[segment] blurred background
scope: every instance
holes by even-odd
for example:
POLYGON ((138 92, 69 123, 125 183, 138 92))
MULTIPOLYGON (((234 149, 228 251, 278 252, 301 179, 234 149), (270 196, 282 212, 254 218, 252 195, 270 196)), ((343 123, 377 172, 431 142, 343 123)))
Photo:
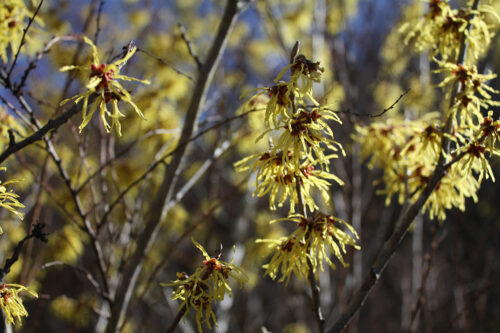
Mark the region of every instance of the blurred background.
MULTIPOLYGON (((257 87, 271 86, 275 77, 287 63, 295 40, 302 42, 300 52, 324 66, 323 82, 314 88, 318 100, 341 112, 342 125, 331 123, 337 141, 341 142, 347 155, 334 161, 332 169, 345 182, 345 186, 331 185, 332 202, 321 209, 351 223, 359 233, 361 252, 349 250, 346 260, 350 265, 321 273, 321 303, 329 328, 357 289, 384 240, 389 237, 401 209, 396 200, 386 207, 384 197, 376 194, 381 171, 366 169, 352 136, 354 126, 403 114, 410 118, 441 110, 444 97, 435 84, 441 81, 432 71, 428 53, 417 53, 405 44, 399 26, 426 13, 425 1, 375 0, 256 0, 240 15, 208 93, 198 126, 200 132, 242 112, 246 100, 239 97, 257 87), (409 94, 378 120, 354 115, 379 113, 410 88, 409 94)), ((78 136, 79 114, 50 136, 93 224, 104 223, 98 241, 102 244, 109 285, 114 286, 142 228, 142 219, 168 165, 161 165, 123 197, 107 217, 102 216, 114 199, 158 158, 175 147, 196 79, 196 65, 189 53, 179 23, 202 62, 212 42, 226 2, 219 0, 112 0, 70 1, 45 0, 15 70, 12 76, 21 78, 28 65, 54 36, 66 36, 41 57, 22 91, 41 123, 60 113, 59 101, 85 91, 85 78, 57 70, 64 65, 89 63, 92 50, 71 37, 82 33, 95 41, 103 59, 112 59, 132 39, 140 50, 121 71, 128 76, 151 80, 151 85, 129 85, 135 102, 146 116, 142 121, 128 105, 123 104, 122 137, 107 134, 97 118, 78 136)), ((161 332, 174 319, 178 304, 170 299, 172 290, 159 284, 176 279, 176 272, 193 272, 204 258, 189 240, 192 236, 211 253, 223 244, 223 260, 230 261, 236 246, 235 263, 243 268, 250 279, 241 287, 234 283, 232 295, 215 308, 220 332, 315 332, 315 325, 310 307, 309 286, 293 277, 287 286, 264 276, 262 267, 271 253, 265 244, 255 244, 255 239, 286 236, 291 230, 286 223, 269 224, 270 220, 287 215, 288 206, 270 212, 268 198, 252 197, 254 176, 235 172, 232 164, 244 157, 267 149, 267 140, 254 141, 264 129, 263 114, 258 112, 222 124, 191 143, 176 192, 180 194, 164 221, 136 286, 123 332, 161 332)), ((500 188, 489 180, 483 182, 476 203, 469 199, 465 212, 453 209, 442 224, 419 215, 363 307, 348 328, 347 332, 450 332, 496 332, 500 326, 499 260, 500 256, 500 188)), ((47 244, 30 240, 5 281, 34 287, 41 296, 37 299, 24 298, 30 316, 14 329, 21 332, 93 332, 102 328, 106 315, 103 301, 88 277, 99 275, 89 236, 79 228, 75 206, 56 167, 41 143, 28 147, 5 162, 7 179, 23 179, 15 187, 24 204, 26 217, 22 223, 2 210, 1 215, 0 257, 5 260, 33 222, 44 222, 49 233, 47 244)), ((31 132, 6 105, 6 101, 20 107, 9 91, 0 87, 2 121, 14 123, 20 136, 31 132)), ((500 73, 500 51, 498 35, 478 63, 479 70, 500 73)), ((196 332, 193 315, 179 325, 179 332, 196 332)), ((1 133, 0 151, 8 146, 8 133, 1 133)), ((498 158, 490 162, 498 177, 498 158)), ((496 11, 500 14, 500 3, 489 1, 496 11)), ((490 83, 499 90, 498 78, 490 83)), ((458 6, 465 1, 451 1, 458 6)))

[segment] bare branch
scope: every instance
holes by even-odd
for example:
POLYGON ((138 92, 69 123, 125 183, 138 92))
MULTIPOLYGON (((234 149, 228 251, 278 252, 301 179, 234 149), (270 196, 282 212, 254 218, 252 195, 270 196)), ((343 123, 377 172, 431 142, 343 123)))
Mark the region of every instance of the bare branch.
POLYGON ((100 26, 101 20, 101 16, 105 0, 100 0, 96 18, 96 31, 94 37, 94 44, 97 45, 98 45, 98 38, 101 30, 100 26))
MULTIPOLYGON (((314 313, 319 333, 323 333, 325 320, 322 313, 319 294, 320 290, 319 283, 316 279, 314 273, 314 269, 313 264, 309 256, 307 261, 308 265, 308 280, 311 290, 311 305, 313 313, 314 313)), ((301 186, 300 179, 297 175, 295 179, 296 185, 297 196, 298 198, 299 210, 307 220, 307 212, 306 207, 304 204, 301 186)), ((308 234, 311 232, 312 225, 309 226, 308 234)), ((310 236, 306 235, 306 240, 310 236)), ((309 249, 310 241, 308 244, 308 251, 309 249)))
MULTIPOLYGON (((50 131, 55 130, 65 123, 73 116, 81 111, 81 107, 75 104, 70 109, 66 111, 58 117, 54 119, 49 120, 46 125, 37 130, 37 131, 28 137, 21 141, 13 145, 9 145, 9 146, 0 156, 0 163, 4 162, 9 156, 19 151, 29 145, 35 142, 43 139, 46 134, 50 131)), ((91 102, 94 98, 91 97, 89 100, 91 102)))
MULTIPOLYGON (((439 243, 445 238, 442 236, 438 238, 438 230, 440 226, 433 226, 431 231, 432 235, 430 249, 425 256, 425 269, 422 274, 420 286, 418 288, 418 295, 416 299, 416 304, 412 306, 411 311, 411 318, 409 328, 412 329, 414 325, 418 315, 421 307, 425 301, 426 283, 430 272, 432 267, 432 261, 437 250, 439 243)), ((446 236, 446 234, 443 235, 446 236)), ((417 323, 418 326, 418 320, 417 323)))
MULTIPOLYGON (((374 118, 379 117, 383 115, 387 112, 393 109, 398 102, 407 94, 409 93, 410 89, 408 89, 399 96, 393 104, 386 108, 381 112, 376 114, 366 114, 356 113, 349 110, 344 111, 340 110, 334 110, 326 109, 328 110, 340 113, 345 113, 359 117, 365 117, 374 118)), ((316 106, 312 106, 310 107, 314 107, 316 106)))
POLYGON ((77 37, 73 36, 58 36, 53 38, 47 42, 44 48, 41 52, 37 52, 36 56, 28 65, 28 66, 24 72, 20 82, 16 84, 13 93, 16 95, 21 91, 25 84, 30 73, 37 67, 38 63, 42 58, 46 54, 50 51, 51 47, 58 42, 63 41, 73 40, 77 37))
POLYGON ((191 42, 186 33, 185 27, 180 23, 178 23, 178 25, 181 35, 181 37, 186 44, 186 45, 188 49, 189 53, 196 63, 197 65, 198 71, 200 71, 203 65, 193 48, 192 42, 191 42))
POLYGON ((161 63, 169 67, 178 74, 183 76, 187 78, 191 81, 194 82, 194 79, 189 75, 178 69, 174 66, 165 60, 155 55, 149 51, 139 47, 137 47, 137 50, 155 59, 161 63))
POLYGON ((0 271, 0 281, 3 281, 4 277, 9 273, 11 268, 13 264, 17 262, 23 246, 26 241, 32 238, 36 238, 44 242, 48 241, 46 237, 48 235, 43 232, 44 224, 39 223, 34 225, 33 224, 33 228, 32 232, 19 241, 14 250, 13 256, 6 260, 4 267, 0 271))

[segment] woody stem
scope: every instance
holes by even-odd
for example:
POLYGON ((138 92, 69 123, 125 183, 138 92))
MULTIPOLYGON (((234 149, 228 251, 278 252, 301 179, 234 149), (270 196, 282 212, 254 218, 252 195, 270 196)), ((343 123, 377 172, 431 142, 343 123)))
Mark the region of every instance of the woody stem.
MULTIPOLYGON (((321 308, 319 293, 320 292, 319 281, 317 281, 314 273, 314 269, 310 256, 307 261, 308 263, 308 281, 311 288, 312 307, 312 311, 314 312, 317 324, 318 332, 323 333, 325 320, 322 313, 321 308)), ((307 212, 306 207, 304 204, 303 197, 301 189, 300 177, 296 176, 295 180, 296 182, 296 188, 298 199, 299 209, 303 216, 307 219, 307 212)), ((306 239, 308 239, 311 231, 312 225, 306 226, 309 228, 307 234, 306 239)), ((309 250, 310 241, 307 245, 309 250)))

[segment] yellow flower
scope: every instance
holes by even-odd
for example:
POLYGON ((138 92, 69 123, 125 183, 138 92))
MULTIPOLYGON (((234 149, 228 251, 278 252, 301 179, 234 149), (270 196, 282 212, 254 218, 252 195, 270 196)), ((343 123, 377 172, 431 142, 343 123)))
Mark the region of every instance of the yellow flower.
POLYGON ((493 111, 489 111, 487 116, 484 118, 479 130, 479 134, 477 138, 477 142, 484 142, 486 147, 490 154, 490 156, 494 154, 497 155, 499 154, 499 150, 496 146, 496 144, 500 138, 500 120, 493 121, 493 111))
POLYGON ((329 201, 329 188, 330 184, 328 180, 333 180, 339 184, 344 185, 341 179, 325 170, 315 168, 319 161, 310 162, 306 161, 298 165, 294 163, 295 159, 292 152, 288 151, 285 155, 281 149, 274 148, 262 154, 254 154, 234 164, 237 171, 245 171, 249 169, 253 171, 257 171, 256 179, 254 183, 256 188, 254 194, 261 197, 269 193, 270 197, 270 210, 276 210, 276 203, 280 208, 288 199, 290 202, 290 213, 295 212, 295 205, 299 204, 299 199, 297 191, 297 179, 300 183, 304 203, 312 211, 318 208, 312 196, 313 190, 319 190, 325 203, 329 201))
POLYGON ((32 14, 30 12, 26 7, 22 0, 2 0, 0 4, 0 59, 5 63, 8 61, 7 56, 8 47, 12 53, 17 52, 22 38, 25 20, 29 19, 32 14))
POLYGON ((429 11, 417 22, 408 22, 402 25, 400 31, 408 33, 405 42, 414 44, 418 50, 431 49, 433 56, 440 55, 441 60, 455 62, 457 59, 461 43, 463 38, 467 38, 468 48, 468 54, 467 61, 472 61, 477 60, 481 53, 486 49, 492 39, 492 27, 485 22, 485 15, 490 14, 499 22, 499 16, 492 7, 485 5, 481 5, 476 11, 469 8, 453 9, 449 6, 448 0, 429 0, 429 11), (470 24, 470 30, 466 29, 468 24, 470 24))
POLYGON ((278 128, 283 120, 292 117, 292 100, 293 96, 292 91, 287 83, 283 82, 278 82, 277 84, 271 87, 265 87, 254 89, 245 93, 242 97, 246 96, 254 92, 260 91, 250 98, 246 104, 247 106, 255 104, 254 103, 261 95, 266 94, 269 98, 266 104, 266 111, 264 119, 264 123, 267 127, 278 128))
POLYGON ((461 88, 461 92, 456 96, 452 107, 449 111, 449 114, 457 114, 455 125, 472 126, 476 126, 484 119, 480 108, 486 108, 490 106, 499 106, 500 102, 492 100, 491 94, 498 94, 499 92, 486 84, 486 82, 497 77, 497 75, 493 73, 482 74, 478 73, 476 66, 472 65, 467 66, 438 61, 436 61, 440 67, 435 72, 445 73, 445 77, 438 86, 445 88, 451 86, 452 88, 459 84, 461 88))
MULTIPOLYGON (((385 122, 373 123, 369 126, 357 126, 354 138, 361 146, 361 156, 365 159, 370 158, 368 164, 369 168, 380 167, 383 171, 383 176, 378 182, 384 186, 376 192, 386 196, 386 204, 390 203, 394 194, 401 205, 407 200, 414 202, 424 190, 434 170, 441 151, 442 132, 436 114, 429 114, 421 119, 412 121, 392 119, 385 122)), ((449 159, 458 155, 465 155, 449 168, 423 207, 422 212, 428 212, 431 219, 436 218, 443 221, 446 217, 446 211, 454 207, 465 210, 465 200, 470 197, 476 202, 478 190, 483 178, 490 178, 494 181, 493 173, 485 154, 488 150, 490 156, 495 155, 500 155, 500 150, 495 146, 499 137, 500 121, 493 121, 493 113, 491 110, 478 127, 467 126, 457 127, 454 133, 447 136, 457 148, 445 157, 449 159)))
POLYGON ((275 80, 276 83, 281 79, 289 68, 291 72, 290 81, 289 85, 298 92, 298 95, 306 95, 312 100, 314 104, 318 104, 312 95, 312 88, 313 82, 320 82, 324 68, 320 66, 320 62, 314 62, 306 58, 304 55, 300 54, 293 59, 291 64, 284 67, 282 71, 278 75, 275 80))
POLYGON ((137 106, 132 100, 130 94, 117 80, 141 82, 148 85, 150 81, 137 79, 120 74, 120 70, 133 55, 136 51, 136 46, 130 45, 124 57, 110 64, 101 63, 97 48, 89 38, 83 37, 85 42, 92 47, 92 63, 88 66, 75 66, 73 65, 61 67, 60 71, 66 71, 76 69, 88 73, 89 77, 89 81, 86 85, 88 91, 65 100, 61 102, 61 106, 72 99, 77 103, 83 99, 83 122, 79 127, 80 133, 92 118, 94 112, 99 106, 100 112, 100 116, 105 129, 109 133, 114 126, 120 136, 121 134, 121 125, 119 119, 125 116, 118 110, 118 102, 122 100, 131 105, 138 115, 144 118, 143 114, 137 106), (98 94, 87 114, 87 109, 89 97, 95 93, 98 94), (112 103, 112 112, 108 111, 107 104, 112 103), (111 125, 108 124, 106 117, 111 117, 111 125))
POLYGON ((38 297, 37 293, 21 285, 15 284, 6 284, 4 283, 0 285, 0 305, 6 317, 7 324, 13 323, 15 318, 20 323, 22 317, 28 316, 28 313, 25 308, 21 299, 18 294, 22 291, 25 291, 35 297, 38 297))
MULTIPOLYGON (((337 114, 331 111, 326 107, 314 107, 309 111, 300 107, 297 113, 285 123, 283 132, 277 142, 276 146, 284 151, 290 151, 291 155, 294 159, 293 164, 298 165, 300 160, 304 158, 311 163, 319 162, 328 172, 330 162, 328 161, 333 158, 338 158, 337 154, 324 155, 325 147, 334 152, 340 151, 344 156, 345 154, 341 144, 334 140, 334 134, 327 122, 329 119, 341 124, 341 121, 337 114)), ((288 156, 284 156, 286 162, 290 162, 288 156)))
POLYGON ((231 289, 227 281, 230 276, 242 284, 247 278, 241 269, 233 265, 234 256, 230 263, 224 262, 215 257, 211 257, 201 245, 192 239, 195 246, 202 252, 205 259, 200 267, 190 276, 183 272, 177 274, 176 280, 161 286, 170 286, 178 288, 173 293, 172 300, 178 299, 182 301, 179 311, 185 311, 184 318, 186 317, 190 309, 196 310, 196 320, 198 331, 203 333, 202 324, 204 323, 211 329, 213 324, 217 325, 215 314, 212 309, 212 302, 218 302, 222 301, 227 293, 231 298, 231 289))
POLYGON ((468 138, 463 139, 463 146, 457 149, 454 153, 455 154, 465 153, 465 156, 459 161, 460 167, 460 173, 463 175, 468 174, 472 174, 472 171, 479 176, 478 181, 480 183, 486 174, 486 179, 491 178, 493 182, 496 180, 490 165, 485 155, 486 151, 488 151, 491 158, 493 155, 500 156, 500 150, 496 145, 497 141, 500 137, 500 120, 493 121, 493 112, 489 110, 488 116, 484 117, 483 121, 473 137, 476 139, 471 142, 468 142, 468 138))
MULTIPOLYGON (((12 180, 4 182, 0 181, 0 206, 8 210, 22 220, 24 215, 16 210, 19 208, 24 208, 24 205, 19 202, 18 199, 19 195, 7 190, 5 186, 13 183, 18 181, 16 180, 12 180)), ((6 167, 0 167, 0 170, 6 170, 6 167)), ((0 234, 3 232, 0 226, 0 234)))
MULTIPOLYGON (((464 173, 462 169, 464 164, 458 163, 452 166, 438 184, 436 188, 431 194, 427 201, 422 208, 423 213, 428 212, 430 220, 436 218, 441 221, 445 220, 446 216, 446 210, 455 207, 465 212, 465 199, 472 198, 476 203, 477 199, 477 194, 480 184, 471 172, 464 173)), ((428 168, 426 172, 414 177, 409 185, 413 191, 411 201, 414 202, 420 195, 428 181, 432 171, 428 168)))
POLYGON ((346 245, 352 246, 356 249, 360 249, 356 244, 357 234, 353 228, 346 222, 333 216, 326 215, 321 212, 317 212, 314 216, 307 219, 298 214, 292 215, 287 218, 279 219, 271 222, 282 221, 291 221, 297 223, 297 228, 290 236, 277 239, 260 239, 255 242, 262 243, 269 243, 272 248, 276 251, 268 264, 264 265, 266 272, 272 279, 276 279, 280 271, 282 273, 279 282, 288 281, 293 273, 299 280, 306 280, 309 273, 309 261, 314 272, 316 275, 318 266, 323 272, 323 262, 324 260, 332 269, 337 268, 330 258, 331 253, 345 266, 347 266, 342 257, 346 252, 346 245), (344 225, 348 229, 352 236, 341 229, 339 225, 344 225))

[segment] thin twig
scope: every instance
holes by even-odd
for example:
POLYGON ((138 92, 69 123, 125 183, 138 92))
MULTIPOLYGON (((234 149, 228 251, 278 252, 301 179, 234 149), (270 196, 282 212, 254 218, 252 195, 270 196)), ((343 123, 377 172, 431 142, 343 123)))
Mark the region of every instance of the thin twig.
MULTIPOLYGON (((15 153, 29 145, 37 141, 42 140, 47 133, 52 130, 55 130, 65 123, 73 116, 81 111, 81 107, 75 104, 70 109, 66 111, 58 117, 54 119, 50 119, 45 126, 41 127, 34 133, 28 137, 14 145, 8 147, 0 156, 0 163, 4 162, 9 156, 15 153)), ((92 99, 92 96, 89 100, 89 103, 92 99)))
POLYGON ((189 53, 196 63, 197 65, 198 71, 200 71, 203 65, 193 48, 192 42, 191 41, 188 37, 186 33, 185 27, 180 23, 178 23, 178 25, 181 35, 181 37, 185 43, 188 49, 189 53))
POLYGON ((8 71, 8 73, 6 79, 9 80, 12 72, 17 62, 20 53, 23 46, 24 45, 26 36, 41 7, 44 1, 45 0, 41 0, 34 13, 30 19, 29 18, 28 25, 23 30, 23 34, 18 49, 16 53, 12 64, 8 71))
MULTIPOLYGON (((392 105, 385 109, 381 112, 377 114, 371 115, 367 115, 365 116, 373 118, 375 117, 379 117, 381 116, 390 110, 394 108, 394 107, 405 95, 409 93, 410 89, 408 89, 400 95, 397 99, 392 105)), ((350 113, 359 116, 364 116, 354 113, 350 113)))
POLYGON ((20 82, 15 85, 16 88, 13 92, 16 96, 22 89, 27 81, 29 74, 37 67, 38 63, 42 58, 46 54, 50 51, 51 47, 58 42, 62 41, 73 40, 77 37, 74 36, 58 36, 53 38, 47 42, 43 50, 37 53, 35 58, 28 64, 28 66, 24 72, 20 82))
POLYGON ((438 227, 433 226, 432 233, 431 247, 429 252, 425 256, 425 268, 422 274, 420 286, 418 288, 418 295, 416 299, 416 303, 411 309, 411 318, 409 327, 411 332, 420 310, 420 308, 425 301, 426 283, 432 267, 432 261, 436 252, 440 242, 445 238, 443 237, 438 237, 438 227))
POLYGON ((100 24, 101 20, 101 16, 105 0, 100 0, 100 1, 96 18, 96 31, 94 37, 94 44, 97 45, 98 45, 98 39, 101 29, 100 24))
POLYGON ((100 164, 100 166, 90 175, 76 188, 75 187, 75 192, 78 193, 82 191, 84 187, 107 167, 113 164, 114 162, 123 157, 132 150, 133 146, 134 148, 138 141, 139 140, 134 140, 132 143, 112 157, 105 162, 100 164))
MULTIPOLYGON (((28 226, 34 225, 39 220, 42 208, 42 197, 44 190, 44 186, 46 185, 48 178, 47 176, 48 156, 45 156, 42 165, 40 169, 40 175, 36 179, 36 184, 39 184, 38 187, 33 206, 32 207, 25 217, 25 221, 28 222, 28 226)), ((24 285, 26 281, 26 277, 28 276, 29 266, 30 260, 23 260, 21 272, 19 275, 20 277, 20 284, 24 285)), ((33 241, 32 239, 28 241, 27 247, 25 253, 25 258, 31 258, 33 249, 33 241)))
MULTIPOLYGON (((364 114, 353 112, 350 110, 334 110, 327 108, 324 109, 327 110, 334 112, 341 113, 346 113, 354 116, 361 117, 365 117, 374 118, 379 117, 383 115, 387 112, 393 109, 398 102, 407 94, 409 93, 410 89, 408 89, 399 96, 394 103, 389 106, 379 113, 375 114, 364 114)), ((306 108, 317 108, 317 106, 313 105, 307 105, 306 108)))
POLYGON ((155 55, 149 51, 139 47, 137 47, 137 51, 142 52, 147 55, 151 57, 170 68, 178 74, 183 76, 190 80, 190 81, 194 82, 194 79, 189 75, 178 69, 174 66, 165 60, 155 55))
MULTIPOLYGON (((492 287, 493 287, 497 286, 500 281, 498 277, 491 281, 480 288, 476 290, 472 291, 475 293, 470 297, 472 298, 471 302, 475 302, 480 296, 487 292, 491 292, 492 287)), ((463 316, 465 315, 465 308, 464 311, 461 311, 458 313, 449 321, 448 326, 443 329, 442 332, 449 332, 453 331, 453 324, 459 319, 463 316)))
MULTIPOLYGON (((76 210, 83 222, 83 225, 79 225, 81 229, 87 233, 91 239, 91 245, 98 262, 98 266, 106 293, 109 293, 109 287, 106 274, 102 249, 96 237, 94 229, 85 213, 81 202, 71 183, 71 180, 60 159, 50 138, 44 135, 52 128, 48 123, 46 126, 42 127, 41 126, 33 111, 33 110, 21 94, 14 95, 18 101, 26 112, 30 115, 30 121, 38 130, 35 134, 44 132, 43 134, 39 134, 46 144, 46 150, 56 165, 57 169, 67 188, 75 205, 76 210)), ((54 120, 48 122, 56 121, 56 128, 66 121, 72 115, 80 110, 80 108, 75 105, 64 114, 54 120), (77 111, 68 116, 69 111, 73 109, 77 111), (65 115, 67 115, 67 119, 59 119, 65 115)), ((14 88, 9 80, 4 80, 6 84, 6 88, 13 92, 14 88)), ((0 73, 5 79, 6 76, 3 69, 0 73)), ((27 139, 34 138, 32 136, 27 139)), ((5 158, 11 154, 9 153, 5 158)))
MULTIPOLYGON (((268 0, 262 2, 265 7, 265 11, 267 18, 271 23, 274 30, 274 35, 269 29, 265 29, 266 33, 268 34, 270 38, 275 40, 282 50, 283 54, 288 54, 288 49, 284 41, 285 40, 282 32, 282 28, 279 22, 272 11, 270 3, 268 0)), ((267 28, 267 24, 263 27, 267 28)))
POLYGON ((32 238, 36 238, 44 242, 47 242, 46 234, 43 232, 44 224, 34 224, 32 232, 19 241, 14 250, 13 256, 6 260, 4 267, 0 271, 0 281, 3 281, 4 277, 10 272, 12 265, 16 263, 19 258, 21 251, 23 246, 26 241, 32 238))
MULTIPOLYGON (((88 30, 92 22, 94 14, 97 4, 97 0, 92 0, 88 7, 88 11, 85 19, 81 33, 82 36, 87 34, 87 30, 88 30)), ((67 73, 65 82, 58 103, 66 98, 66 96, 74 79, 77 77, 72 71, 68 71, 67 73)), ((81 50, 85 43, 82 37, 77 45, 70 64, 76 65, 78 62, 81 54, 82 54, 81 50)), ((56 108, 55 114, 58 114, 61 110, 60 108, 56 108)))
POLYGON ((19 110, 11 103, 4 97, 1 94, 0 96, 0 101, 3 103, 19 117, 24 124, 30 127, 35 131, 36 131, 36 127, 31 124, 29 120, 30 119, 27 119, 23 113, 19 110))

